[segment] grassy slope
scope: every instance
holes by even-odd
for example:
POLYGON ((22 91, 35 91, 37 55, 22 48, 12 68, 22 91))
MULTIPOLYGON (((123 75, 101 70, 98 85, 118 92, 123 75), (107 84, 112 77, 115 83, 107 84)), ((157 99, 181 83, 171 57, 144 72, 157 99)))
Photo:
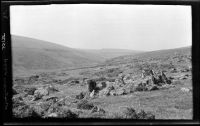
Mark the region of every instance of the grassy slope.
POLYGON ((32 70, 42 69, 40 70, 47 69, 45 70, 52 69, 63 68, 67 69, 68 68, 72 68, 95 65, 102 62, 106 59, 108 58, 112 58, 116 56, 127 54, 129 52, 134 52, 132 51, 123 51, 119 50, 115 51, 109 50, 104 51, 102 50, 83 50, 70 48, 56 44, 40 40, 29 38, 17 36, 12 35, 12 43, 13 51, 12 49, 13 59, 13 71, 17 73, 21 71, 32 70))
POLYGON ((123 63, 127 62, 131 62, 135 59, 148 60, 150 59, 155 60, 160 60, 170 58, 172 56, 179 56, 183 54, 187 56, 191 56, 191 46, 187 47, 186 47, 171 49, 163 50, 153 51, 141 53, 133 55, 121 56, 111 59, 107 60, 106 63, 107 64, 123 63))

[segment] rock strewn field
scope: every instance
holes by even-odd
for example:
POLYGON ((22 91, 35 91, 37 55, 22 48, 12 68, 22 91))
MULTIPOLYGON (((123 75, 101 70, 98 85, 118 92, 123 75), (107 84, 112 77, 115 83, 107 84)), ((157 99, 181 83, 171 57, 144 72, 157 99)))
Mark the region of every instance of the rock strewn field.
POLYGON ((72 70, 69 71, 65 69, 52 72, 39 72, 29 76, 15 76, 13 79, 13 113, 14 117, 22 118, 27 117, 35 117, 48 118, 52 117, 59 118, 119 118, 127 119, 125 118, 138 119, 192 119, 193 112, 192 91, 192 82, 191 53, 189 49, 185 51, 176 51, 168 53, 153 54, 137 56, 124 56, 110 60, 98 67, 92 68, 72 70))

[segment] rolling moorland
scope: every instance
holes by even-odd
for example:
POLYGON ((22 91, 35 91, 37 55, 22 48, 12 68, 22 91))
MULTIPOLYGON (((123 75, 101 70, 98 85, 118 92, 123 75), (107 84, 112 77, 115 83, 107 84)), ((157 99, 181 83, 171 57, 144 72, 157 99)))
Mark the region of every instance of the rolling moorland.
POLYGON ((192 119, 193 113, 192 90, 192 82, 191 47, 187 47, 172 49, 147 52, 124 50, 86 50, 74 49, 61 46, 46 42, 42 42, 34 39, 14 36, 12 40, 13 50, 13 116, 17 118, 35 117, 42 118, 92 118, 115 119, 192 119), (28 40, 31 44, 25 44, 28 40))
POLYGON ((17 73, 17 74, 22 73, 27 73, 27 71, 42 70, 62 69, 77 68, 89 66, 94 66, 105 61, 107 59, 113 58, 118 56, 130 54, 135 54, 140 52, 141 51, 125 50, 109 49, 91 50, 75 49, 60 45, 40 40, 24 37, 12 35, 12 46, 13 64, 14 74, 17 73))

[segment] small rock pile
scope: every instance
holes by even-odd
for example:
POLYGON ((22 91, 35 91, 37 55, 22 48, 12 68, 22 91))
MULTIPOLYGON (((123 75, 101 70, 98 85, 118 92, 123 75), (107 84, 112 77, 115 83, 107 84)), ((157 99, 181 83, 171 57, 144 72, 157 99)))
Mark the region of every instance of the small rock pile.
POLYGON ((172 83, 169 77, 168 79, 162 70, 158 76, 152 69, 151 71, 150 69, 149 74, 147 77, 143 72, 142 74, 143 80, 137 81, 136 87, 136 91, 148 91, 157 90, 161 87, 165 85, 168 85, 172 83))
POLYGON ((46 96, 52 93, 57 92, 58 92, 58 88, 57 90, 54 86, 50 85, 49 86, 41 87, 34 91, 34 99, 32 100, 37 100, 43 98, 41 97, 46 96))
POLYGON ((156 74, 153 70, 149 70, 146 74, 145 72, 147 71, 143 71, 142 75, 142 79, 141 77, 132 76, 131 74, 122 75, 124 74, 119 74, 119 76, 114 80, 116 81, 109 81, 105 79, 103 80, 105 81, 98 81, 94 79, 89 79, 86 81, 88 88, 86 92, 81 92, 80 94, 76 95, 76 99, 82 100, 80 99, 86 99, 98 97, 115 96, 124 95, 135 92, 136 91, 148 91, 159 90, 162 86, 165 87, 167 86, 165 85, 169 85, 172 83, 170 77, 168 78, 162 70, 160 73, 161 74, 156 74))

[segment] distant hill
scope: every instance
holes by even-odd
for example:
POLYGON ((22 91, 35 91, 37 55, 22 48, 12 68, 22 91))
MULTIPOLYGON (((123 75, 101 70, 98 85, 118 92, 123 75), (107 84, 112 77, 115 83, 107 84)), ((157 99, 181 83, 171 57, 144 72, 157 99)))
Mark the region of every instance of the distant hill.
POLYGON ((123 63, 132 62, 136 59, 145 60, 149 59, 156 60, 161 60, 172 57, 187 55, 187 56, 191 57, 191 46, 187 46, 189 47, 184 47, 172 49, 161 50, 145 52, 137 54, 131 55, 126 55, 113 58, 106 61, 105 60, 105 64, 119 64, 123 63))
POLYGON ((124 49, 101 49, 97 50, 83 50, 89 53, 95 54, 97 55, 101 55, 99 56, 103 57, 104 60, 106 60, 117 57, 127 55, 131 55, 131 54, 133 55, 138 54, 143 52, 145 51, 139 51, 124 49))
POLYGON ((65 69, 72 68, 76 68, 96 65, 105 61, 105 60, 119 56, 135 53, 138 53, 139 51, 111 49, 93 50, 87 50, 70 48, 65 46, 60 45, 45 41, 31 38, 24 37, 20 36, 12 35, 12 47, 13 67, 13 71, 15 72, 19 72, 29 70, 40 70, 59 69, 63 68, 65 69))

